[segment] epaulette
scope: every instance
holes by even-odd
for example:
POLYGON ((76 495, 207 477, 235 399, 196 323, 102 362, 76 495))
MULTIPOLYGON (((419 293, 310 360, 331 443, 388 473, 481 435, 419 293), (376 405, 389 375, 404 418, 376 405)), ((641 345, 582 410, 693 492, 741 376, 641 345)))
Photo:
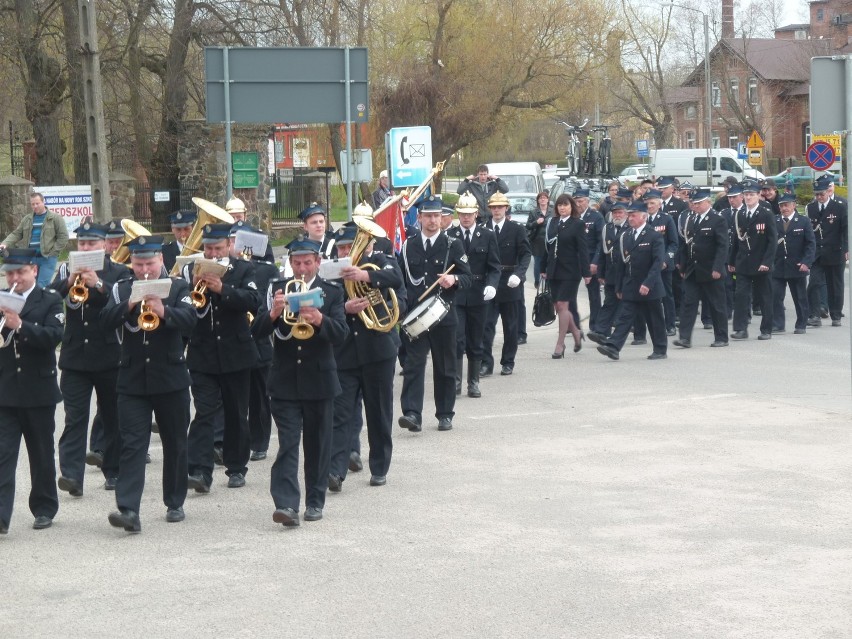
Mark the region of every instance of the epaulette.
POLYGON ((323 279, 322 282, 326 284, 328 284, 339 288, 343 285, 341 283, 335 280, 331 280, 323 279))
POLYGON ((119 279, 114 284, 118 284, 130 281, 134 280, 133 279, 132 273, 126 277, 123 277, 119 279))

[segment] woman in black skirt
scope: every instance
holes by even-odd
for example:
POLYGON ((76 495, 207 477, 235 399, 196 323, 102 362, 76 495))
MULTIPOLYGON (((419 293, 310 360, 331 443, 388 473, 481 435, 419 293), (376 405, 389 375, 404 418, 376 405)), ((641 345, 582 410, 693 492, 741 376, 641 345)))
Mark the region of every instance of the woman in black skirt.
POLYGON ((579 352, 582 347, 583 334, 579 328, 579 320, 577 310, 577 294, 581 278, 588 284, 591 278, 588 251, 586 241, 585 225, 579 218, 580 212, 574 200, 567 194, 562 194, 556 199, 555 210, 556 216, 548 220, 545 229, 545 240, 547 248, 542 267, 542 277, 548 280, 559 322, 559 332, 556 346, 552 357, 556 359, 564 357, 566 332, 570 331, 574 339, 574 353, 579 352))

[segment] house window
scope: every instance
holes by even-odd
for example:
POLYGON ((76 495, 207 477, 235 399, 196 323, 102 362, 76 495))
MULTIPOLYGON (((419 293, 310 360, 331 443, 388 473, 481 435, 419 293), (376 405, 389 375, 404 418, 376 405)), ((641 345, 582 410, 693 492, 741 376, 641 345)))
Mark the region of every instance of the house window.
POLYGON ((817 22, 823 22, 824 18, 824 10, 820 7, 817 11, 817 22))
POLYGON ((719 83, 714 81, 711 85, 711 105, 714 107, 721 107, 721 93, 719 83))
POLYGON ((735 134, 729 134, 728 143, 728 147, 734 149, 736 149, 739 142, 739 137, 735 134))
POLYGON ((749 78, 748 83, 748 101, 750 105, 758 105, 758 86, 756 78, 749 78))
POLYGON ((697 119, 697 107, 695 104, 691 104, 685 107, 685 119, 689 120, 693 120, 697 119))
POLYGON ((803 153, 805 152, 812 142, 811 137, 811 132, 810 123, 809 122, 802 124, 802 131, 803 153))
POLYGON ((729 102, 733 104, 738 104, 739 100, 739 79, 731 79, 729 83, 730 90, 729 97, 729 102))
POLYGON ((686 144, 686 148, 691 149, 696 148, 696 135, 695 131, 686 131, 685 134, 686 144))
POLYGON ((794 38, 797 40, 803 40, 807 39, 807 31, 803 30, 796 30, 794 33, 794 38))
POLYGON ((720 138, 719 133, 714 131, 711 136, 711 144, 712 148, 720 148, 720 138))

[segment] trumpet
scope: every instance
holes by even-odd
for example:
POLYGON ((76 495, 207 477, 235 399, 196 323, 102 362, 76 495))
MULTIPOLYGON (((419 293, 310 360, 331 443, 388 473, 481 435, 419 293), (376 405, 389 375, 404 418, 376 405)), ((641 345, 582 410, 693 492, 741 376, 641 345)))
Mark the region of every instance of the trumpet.
MULTIPOLYGON (((288 311, 282 315, 284 323, 293 327, 291 331, 292 336, 298 339, 303 340, 311 338, 314 334, 314 327, 307 322, 299 315, 288 311)), ((284 293, 286 294, 298 293, 307 291, 307 283, 302 279, 294 279, 287 282, 284 293)))
MULTIPOLYGON (((6 321, 6 317, 4 313, 0 312, 0 330, 2 330, 5 326, 6 321)), ((17 283, 16 283, 12 285, 12 286, 9 290, 10 293, 14 291, 17 286, 17 283)))
POLYGON ((69 298, 72 303, 79 304, 85 302, 89 296, 89 291, 87 286, 83 282, 81 274, 78 274, 69 292, 69 298))
POLYGON ((199 281, 191 292, 190 295, 192 305, 197 309, 203 308, 207 304, 207 299, 205 294, 207 289, 207 283, 203 281, 199 281))
MULTIPOLYGON (((142 300, 140 308, 140 314, 137 320, 138 327, 142 330, 147 332, 155 330, 159 327, 160 321, 159 317, 153 312, 148 304, 145 300, 142 300)), ((146 280, 148 279, 148 275, 146 274, 146 280)))

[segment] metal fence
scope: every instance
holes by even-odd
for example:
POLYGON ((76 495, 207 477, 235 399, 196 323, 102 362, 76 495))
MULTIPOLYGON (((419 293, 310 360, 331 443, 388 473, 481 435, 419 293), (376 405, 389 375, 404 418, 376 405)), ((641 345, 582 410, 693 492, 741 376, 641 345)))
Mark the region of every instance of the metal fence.
POLYGON ((307 207, 311 200, 310 183, 309 179, 297 173, 291 176, 282 176, 276 174, 273 178, 271 189, 274 193, 274 202, 270 203, 273 223, 278 222, 293 222, 298 220, 299 213, 307 207))
POLYGON ((137 182, 135 192, 134 219, 147 227, 154 233, 162 233, 170 231, 169 215, 180 209, 193 209, 192 197, 197 194, 198 185, 196 180, 188 180, 181 182, 179 189, 160 189, 147 184, 137 182))
POLYGON ((25 163, 25 141, 30 140, 29 144, 32 148, 32 128, 27 124, 16 123, 10 120, 0 133, 0 175, 14 175, 18 177, 29 178, 28 172, 25 163))

